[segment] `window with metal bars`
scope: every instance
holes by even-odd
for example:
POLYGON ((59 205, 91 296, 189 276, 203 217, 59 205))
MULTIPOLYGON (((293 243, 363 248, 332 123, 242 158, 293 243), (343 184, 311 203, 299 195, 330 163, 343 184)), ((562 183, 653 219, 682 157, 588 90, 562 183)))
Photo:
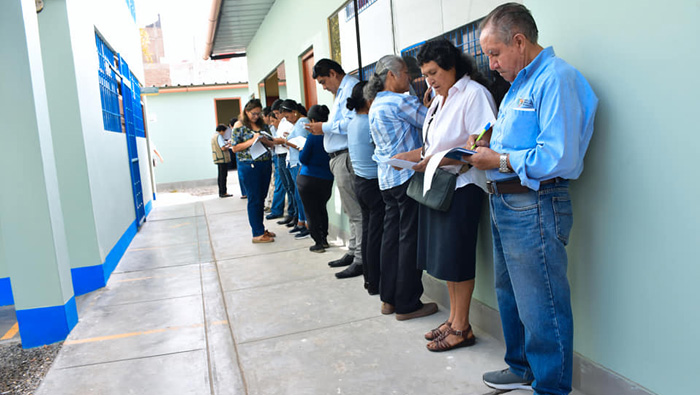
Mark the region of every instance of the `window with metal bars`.
POLYGON ((145 137, 143 113, 140 95, 140 85, 138 80, 130 71, 128 76, 123 76, 118 72, 119 66, 118 56, 112 51, 97 33, 95 33, 97 50, 99 63, 98 71, 104 130, 122 133, 124 131, 122 127, 124 121, 123 116, 123 103, 122 92, 120 87, 122 78, 127 78, 131 87, 130 92, 132 95, 130 103, 133 103, 134 126, 136 136, 141 137, 145 137))
POLYGON ((122 132, 119 99, 120 95, 116 61, 114 53, 104 42, 99 35, 95 34, 99 63, 98 73, 99 75, 99 84, 102 108, 103 122, 105 130, 117 132, 122 132))
MULTIPOLYGON (((354 1, 350 1, 345 7, 346 22, 351 19, 355 16, 354 1)), ((362 12, 372 4, 376 2, 376 0, 358 0, 358 12, 362 12)))
MULTIPOLYGON (((376 67, 376 62, 370 64, 363 67, 362 70, 362 80, 365 81, 369 80, 369 79, 375 71, 376 67)), ((351 72, 348 74, 355 76, 359 78, 359 71, 360 70, 356 69, 351 72)))

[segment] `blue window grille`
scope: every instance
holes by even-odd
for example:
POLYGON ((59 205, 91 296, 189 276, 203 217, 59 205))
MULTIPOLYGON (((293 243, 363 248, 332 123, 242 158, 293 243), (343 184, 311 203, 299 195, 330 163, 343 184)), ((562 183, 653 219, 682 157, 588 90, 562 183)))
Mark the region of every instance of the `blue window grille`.
MULTIPOLYGON (((367 65, 362 68, 363 73, 362 76, 362 80, 365 81, 369 80, 369 79, 375 71, 376 67, 376 62, 375 61, 374 63, 367 65)), ((348 74, 355 76, 359 78, 359 71, 360 70, 356 69, 351 72, 348 74)))
POLYGON ((134 0, 126 0, 127 5, 131 13, 133 20, 136 21, 136 14, 135 9, 134 0))
POLYGON ((105 130, 117 132, 122 132, 119 99, 119 83, 116 71, 116 63, 114 53, 96 33, 95 35, 98 55, 99 65, 98 71, 103 120, 105 130))
MULTIPOLYGON (((441 36, 450 41, 460 50, 471 55, 474 59, 478 70, 488 78, 492 79, 495 77, 493 73, 489 68, 489 63, 488 58, 482 50, 479 40, 480 34, 479 26, 481 19, 473 22, 443 34, 441 36)), ((408 47, 401 51, 401 57, 416 57, 425 41, 408 47)), ((427 87, 423 76, 412 81, 412 84, 419 97, 422 97, 427 87)))
MULTIPOLYGON (((347 21, 351 19, 355 16, 354 1, 350 1, 345 7, 345 12, 346 18, 345 20, 347 21)), ((376 2, 376 0, 358 0, 358 11, 360 13, 366 9, 372 4, 376 2)))
POLYGON ((132 89, 132 103, 134 122, 135 135, 138 137, 145 137, 144 124, 143 114, 143 110, 141 102, 141 91, 139 82, 137 78, 130 72, 130 78, 132 89))

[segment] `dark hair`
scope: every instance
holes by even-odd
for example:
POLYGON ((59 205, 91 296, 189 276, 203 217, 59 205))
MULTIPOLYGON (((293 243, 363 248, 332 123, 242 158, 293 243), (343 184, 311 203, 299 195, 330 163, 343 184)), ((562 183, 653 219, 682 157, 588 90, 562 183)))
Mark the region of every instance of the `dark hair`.
POLYGON ((277 99, 272 103, 271 107, 270 107, 273 112, 279 110, 283 100, 279 99, 277 99))
POLYGON ((233 126, 237 121, 238 120, 237 117, 234 117, 230 119, 229 124, 231 126, 233 126))
POLYGON ((265 117, 269 116, 272 112, 271 108, 268 106, 263 108, 262 113, 265 117))
MULTIPOLYGON (((261 108, 262 110, 262 105, 259 99, 251 99, 246 105, 240 119, 241 123, 245 126, 252 129, 252 125, 250 119, 248 118, 247 111, 250 111, 256 108, 261 108)), ((258 118, 255 124, 262 129, 266 126, 265 125, 262 117, 258 117, 258 118)))
POLYGON ((279 108, 280 111, 290 111, 288 112, 294 111, 298 111, 298 104, 292 99, 286 99, 281 102, 279 108))
POLYGON ((216 131, 219 132, 225 131, 229 128, 227 126, 223 124, 219 124, 216 128, 216 131))
POLYGON ((325 58, 320 60, 314 65, 313 69, 312 78, 317 79, 315 78, 322 77, 326 77, 330 75, 330 71, 333 70, 340 75, 344 75, 345 73, 341 65, 334 61, 330 59, 325 58))
POLYGON ((320 105, 316 104, 311 107, 308 112, 308 118, 313 121, 320 122, 327 122, 330 111, 326 105, 320 105))
POLYGON ((481 32, 487 28, 492 28, 501 41, 506 45, 510 45, 513 36, 518 33, 523 34, 532 44, 537 44, 538 38, 538 30, 534 19, 530 11, 524 5, 516 3, 507 3, 499 6, 489 13, 480 24, 481 32))
POLYGON ((465 75, 468 75, 472 79, 488 88, 491 83, 477 70, 473 59, 469 54, 463 53, 456 48, 451 42, 444 38, 438 38, 427 42, 421 47, 417 57, 418 62, 420 66, 433 61, 442 69, 447 70, 455 69, 456 77, 457 81, 465 75))
POLYGON ((305 117, 307 116, 307 111, 305 107, 300 103, 297 103, 297 111, 300 113, 305 117))
POLYGON ((363 92, 364 87, 367 83, 367 81, 360 81, 354 86, 350 97, 348 97, 346 106, 348 110, 354 111, 361 110, 367 106, 367 102, 365 99, 363 92))

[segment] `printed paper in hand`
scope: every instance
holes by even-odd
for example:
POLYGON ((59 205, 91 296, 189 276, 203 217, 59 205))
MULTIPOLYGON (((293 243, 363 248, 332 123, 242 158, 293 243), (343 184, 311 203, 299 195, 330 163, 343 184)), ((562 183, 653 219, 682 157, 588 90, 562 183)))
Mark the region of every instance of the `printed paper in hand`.
POLYGON ((267 148, 264 146, 260 140, 260 136, 258 138, 249 149, 252 159, 256 159, 267 152, 268 152, 267 148))

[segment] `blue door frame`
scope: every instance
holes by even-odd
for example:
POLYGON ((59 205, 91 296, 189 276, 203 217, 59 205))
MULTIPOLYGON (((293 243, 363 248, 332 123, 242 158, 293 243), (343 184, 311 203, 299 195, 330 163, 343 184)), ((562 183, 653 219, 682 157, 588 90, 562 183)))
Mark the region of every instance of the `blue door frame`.
POLYGON ((137 128, 135 124, 135 119, 141 116, 135 117, 135 111, 141 111, 140 100, 140 95, 136 97, 136 93, 139 92, 138 86, 134 87, 138 82, 133 78, 128 66, 119 54, 119 67, 122 78, 121 82, 124 113, 129 164, 132 182, 132 189, 137 223, 139 227, 145 220, 145 211, 142 188, 140 173, 140 166, 136 138, 137 128))

